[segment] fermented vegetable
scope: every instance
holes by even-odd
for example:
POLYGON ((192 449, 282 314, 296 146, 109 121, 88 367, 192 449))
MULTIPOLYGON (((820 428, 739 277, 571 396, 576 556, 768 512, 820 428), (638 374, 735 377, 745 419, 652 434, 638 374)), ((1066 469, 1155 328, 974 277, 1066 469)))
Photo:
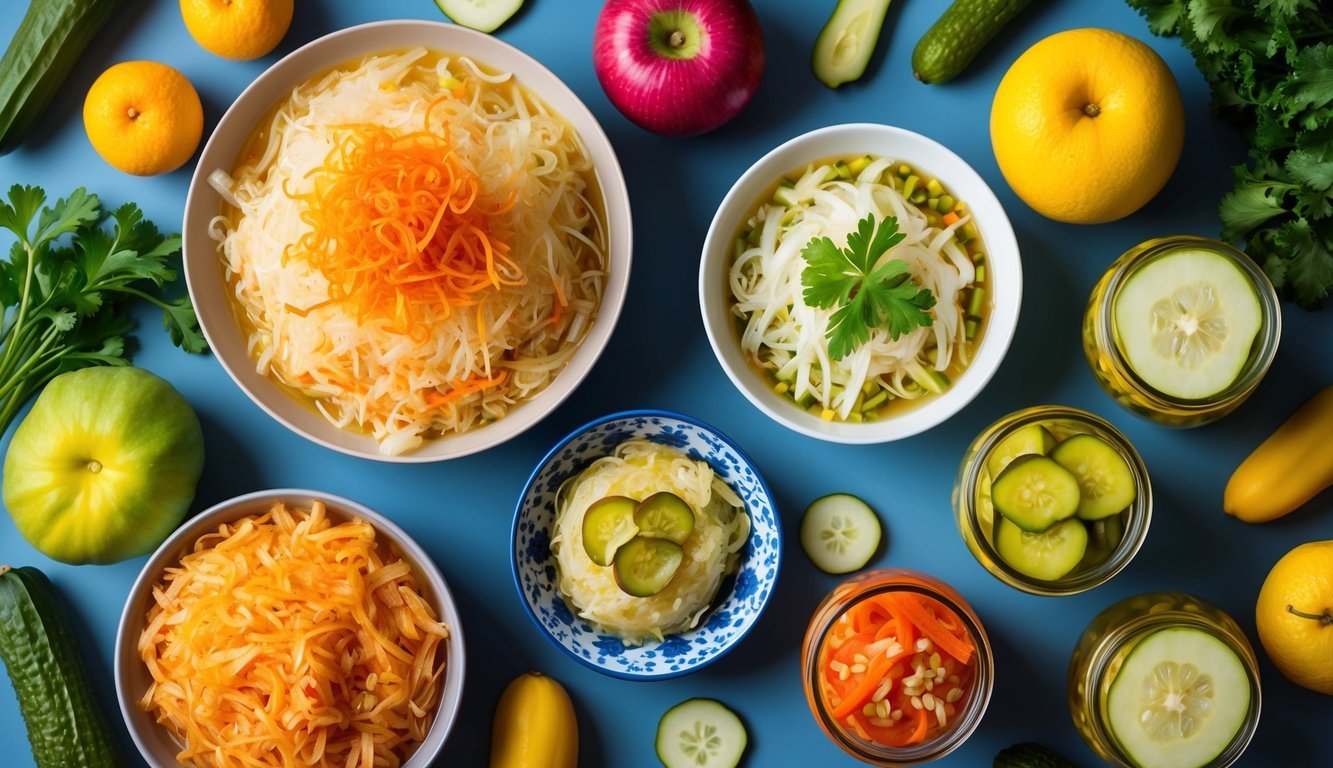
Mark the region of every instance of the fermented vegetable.
POLYGON ((951 79, 963 72, 986 44, 1029 4, 1032 0, 955 0, 920 40, 913 53, 912 64, 915 77, 923 83, 940 83, 951 79))

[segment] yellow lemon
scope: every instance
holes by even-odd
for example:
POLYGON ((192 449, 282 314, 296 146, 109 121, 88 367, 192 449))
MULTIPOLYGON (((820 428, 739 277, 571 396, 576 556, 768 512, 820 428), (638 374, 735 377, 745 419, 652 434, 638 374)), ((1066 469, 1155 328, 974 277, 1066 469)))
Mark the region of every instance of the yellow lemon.
POLYGON ((234 60, 250 60, 265 55, 278 45, 289 27, 293 13, 293 0, 180 0, 182 16, 188 31, 199 45, 215 55, 234 60))
POLYGON ((85 100, 83 111, 85 130, 95 150, 112 166, 127 173, 142 176, 161 174, 178 168, 192 156, 202 136, 203 114, 200 100, 193 86, 180 72, 164 64, 146 61, 119 63, 105 71, 92 85, 85 100))
POLYGON ((998 87, 992 107, 990 128, 993 148, 1001 171, 1017 195, 1036 211, 1052 219, 1073 223, 1100 223, 1122 218, 1146 204, 1165 184, 1179 161, 1184 135, 1184 113, 1178 86, 1166 65, 1152 49, 1134 38, 1105 29, 1076 29, 1052 35, 1033 45, 1011 66, 998 87))
POLYGON ((1276 667, 1296 684, 1326 694, 1333 695, 1333 540, 1303 544, 1292 550, 1279 560, 1270 572, 1261 588, 1256 608, 1256 624, 1261 643, 1276 667))

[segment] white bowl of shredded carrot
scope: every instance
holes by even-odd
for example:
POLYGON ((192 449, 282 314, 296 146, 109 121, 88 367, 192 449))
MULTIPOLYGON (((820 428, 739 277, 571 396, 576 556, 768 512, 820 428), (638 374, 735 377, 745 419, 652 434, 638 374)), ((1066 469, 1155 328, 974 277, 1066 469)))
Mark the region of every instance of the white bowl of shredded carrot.
POLYGON ((114 671, 120 709, 138 750, 152 768, 222 768, 226 766, 396 766, 426 768, 440 754, 460 705, 465 664, 459 615, 442 576, 425 551, 387 518, 357 502, 304 489, 255 492, 220 503, 185 523, 152 555, 135 582, 119 623, 114 671))
POLYGON ((316 443, 351 455, 399 463, 438 461, 475 453, 515 437, 556 408, 586 376, 608 341, 626 294, 631 258, 631 224, 627 189, 613 148, 597 121, 577 95, 539 62, 496 38, 451 24, 404 20, 373 23, 337 31, 290 53, 255 80, 226 111, 199 158, 186 203, 183 227, 184 271, 201 325, 218 360, 245 393, 280 423, 316 443))

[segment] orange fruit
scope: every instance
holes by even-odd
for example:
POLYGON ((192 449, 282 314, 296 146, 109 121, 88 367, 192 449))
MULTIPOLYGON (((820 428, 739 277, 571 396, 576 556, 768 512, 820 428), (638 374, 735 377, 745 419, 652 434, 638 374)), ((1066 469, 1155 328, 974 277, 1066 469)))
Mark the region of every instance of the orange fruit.
POLYGON ((1178 87, 1165 62, 1147 45, 1122 33, 1101 29, 1078 29, 1058 33, 1036 43, 1017 59, 1000 82, 992 106, 990 126, 993 149, 1001 171, 1016 194, 1037 212, 1055 220, 1074 223, 1101 223, 1125 217, 1147 203, 1166 183, 1178 163, 1184 140, 1184 111, 1178 87))
POLYGON ((1263 583, 1256 605, 1256 627, 1264 649, 1279 671, 1298 685, 1333 696, 1333 541, 1309 542, 1293 549, 1276 563, 1263 583))
POLYGON ((182 16, 188 31, 198 44, 206 50, 224 58, 236 60, 250 60, 265 55, 278 45, 289 28, 293 13, 293 0, 180 0, 182 16))
POLYGON ((203 115, 201 102, 193 86, 180 72, 164 64, 147 61, 134 61, 117 64, 105 71, 91 86, 84 102, 83 115, 85 129, 93 147, 110 165, 124 172, 141 176, 155 175, 175 170, 191 158, 202 137, 203 115))

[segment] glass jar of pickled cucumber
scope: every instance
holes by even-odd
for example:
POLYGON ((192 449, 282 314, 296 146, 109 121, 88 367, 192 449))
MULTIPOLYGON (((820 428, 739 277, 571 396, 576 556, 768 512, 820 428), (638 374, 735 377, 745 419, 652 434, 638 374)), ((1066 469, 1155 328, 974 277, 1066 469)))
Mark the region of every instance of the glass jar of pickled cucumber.
POLYGON ((1168 426, 1193 427, 1221 418, 1239 406, 1255 389, 1274 359, 1282 327, 1277 295, 1263 271, 1245 254, 1224 243, 1200 237, 1176 236, 1146 241, 1117 258, 1093 290, 1085 315, 1082 335, 1086 358, 1099 385, 1127 410, 1168 426))
POLYGON ((1111 424, 1093 414, 1074 408, 1046 405, 1018 411, 1001 418, 976 437, 963 456, 952 494, 955 521, 967 547, 985 570, 1012 587, 1037 595, 1060 596, 1082 592, 1108 581, 1131 561, 1146 537, 1152 512, 1152 491, 1146 466, 1126 437, 1111 424))
POLYGON ((818 606, 807 628, 802 649, 803 686, 810 709, 826 735, 846 753, 870 765, 885 767, 910 766, 937 760, 961 746, 978 726, 990 700, 994 678, 994 660, 990 643, 976 613, 956 590, 928 574, 902 569, 880 569, 858 573, 835 588, 818 606))
POLYGON ((1077 644, 1071 660, 1068 687, 1069 704, 1076 727, 1090 747, 1113 766, 1170 765, 1179 768, 1223 768, 1236 762, 1253 736, 1259 720, 1261 700, 1258 664, 1252 647, 1237 623, 1219 608, 1199 598, 1176 592, 1158 592, 1131 597, 1106 609, 1089 624, 1077 644))

